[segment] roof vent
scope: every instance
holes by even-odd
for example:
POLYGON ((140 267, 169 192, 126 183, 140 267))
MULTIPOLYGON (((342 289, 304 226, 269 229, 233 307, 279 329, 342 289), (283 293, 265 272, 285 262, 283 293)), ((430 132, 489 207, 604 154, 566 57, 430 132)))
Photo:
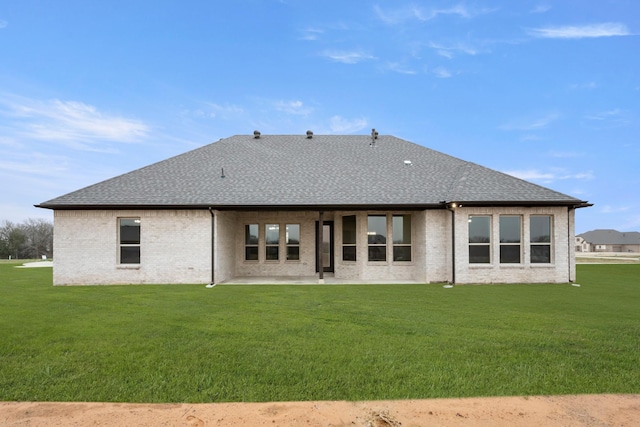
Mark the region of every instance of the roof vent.
POLYGON ((407 166, 412 166, 412 164, 411 160, 404 160, 404 165, 407 166))
POLYGON ((370 145, 371 147, 375 147, 375 142, 378 137, 378 132, 377 132, 374 127, 371 132, 371 141, 370 145))
POLYGON ((259 139, 261 135, 260 131, 256 130, 253 133, 255 139, 259 139))
POLYGON ((311 130, 307 130, 306 132, 306 136, 308 140, 309 139, 313 138, 313 132, 311 130))

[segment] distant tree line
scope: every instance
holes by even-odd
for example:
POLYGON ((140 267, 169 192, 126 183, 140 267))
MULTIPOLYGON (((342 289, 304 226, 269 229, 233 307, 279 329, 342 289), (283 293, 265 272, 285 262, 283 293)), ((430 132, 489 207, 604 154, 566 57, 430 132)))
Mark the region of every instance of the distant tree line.
POLYGON ((50 258, 53 256, 53 224, 47 220, 41 219, 28 219, 22 223, 14 223, 6 220, 0 223, 0 259, 31 259, 40 258, 44 255, 50 258))

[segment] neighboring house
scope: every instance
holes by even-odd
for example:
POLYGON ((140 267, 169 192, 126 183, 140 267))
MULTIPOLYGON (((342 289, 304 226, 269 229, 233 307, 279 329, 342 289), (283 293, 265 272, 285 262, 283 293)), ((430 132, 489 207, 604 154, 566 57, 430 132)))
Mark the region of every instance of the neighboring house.
POLYGON ((575 278, 574 237, 574 209, 591 205, 587 202, 392 136, 378 136, 374 130, 371 136, 289 135, 237 135, 37 205, 54 211, 55 284, 223 283, 239 277, 280 276, 318 277, 320 284, 327 273, 336 280, 489 283, 570 282, 575 278))
POLYGON ((579 235, 575 237, 575 251, 578 252, 591 252, 591 244, 588 242, 582 237, 579 236, 579 235))
POLYGON ((585 252, 640 252, 640 232, 621 232, 610 229, 599 229, 580 234, 576 236, 576 241, 582 242, 581 246, 585 252))

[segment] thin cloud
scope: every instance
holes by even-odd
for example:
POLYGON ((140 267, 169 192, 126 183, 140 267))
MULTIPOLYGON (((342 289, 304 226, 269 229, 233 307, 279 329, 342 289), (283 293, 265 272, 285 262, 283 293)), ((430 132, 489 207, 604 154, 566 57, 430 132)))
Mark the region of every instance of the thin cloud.
POLYGON ((594 178, 593 174, 589 172, 570 173, 562 169, 557 169, 549 171, 541 171, 537 169, 527 169, 523 170, 515 170, 503 171, 507 174, 521 179, 546 183, 550 183, 559 180, 590 180, 594 178))
POLYGON ((601 23, 578 26, 554 26, 531 29, 527 32, 534 37, 543 38, 574 39, 620 36, 627 36, 632 34, 624 24, 618 23, 601 23))
POLYGON ((422 21, 428 21, 437 17, 440 15, 457 15, 464 18, 469 18, 473 16, 473 15, 465 6, 461 5, 457 5, 450 8, 440 9, 435 8, 426 10, 421 8, 415 8, 416 18, 422 21))
POLYGON ((368 122, 365 118, 347 119, 342 117, 338 115, 336 115, 332 117, 331 116, 329 125, 332 133, 341 134, 347 134, 356 132, 362 130, 368 126, 368 122))
POLYGON ((626 212, 630 210, 630 206, 618 206, 604 205, 600 210, 600 212, 605 213, 615 213, 626 212))
POLYGON ((619 109, 615 109, 611 110, 600 112, 590 115, 586 116, 586 118, 590 120, 600 121, 613 120, 611 119, 617 120, 622 115, 622 111, 619 109))
POLYGON ((540 4, 530 11, 530 13, 535 14, 545 13, 553 8, 549 5, 545 4, 540 4))
POLYGON ((370 54, 366 53, 362 51, 345 51, 327 50, 323 52, 320 55, 331 60, 342 63, 347 64, 355 64, 364 61, 370 60, 374 60, 377 58, 370 54))
POLYGON ((282 112, 293 115, 297 115, 306 116, 310 114, 313 110, 310 108, 305 106, 303 102, 298 100, 284 101, 286 100, 279 100, 274 103, 275 109, 282 112))
POLYGON ((439 44, 441 43, 430 42, 428 46, 436 51, 439 55, 444 57, 450 59, 454 57, 456 53, 463 53, 469 55, 475 55, 479 52, 476 49, 464 44, 460 43, 449 45, 439 44))
POLYGON ((443 67, 436 67, 432 72, 436 77, 441 78, 449 78, 453 75, 450 71, 443 67))
POLYGON ((573 158, 580 157, 584 156, 584 153, 579 152, 565 151, 551 151, 547 153, 550 157, 557 158, 573 158))
POLYGON ((426 22, 434 19, 440 16, 445 16, 450 15, 468 19, 478 15, 491 12, 494 9, 471 9, 464 5, 459 4, 452 7, 444 8, 426 8, 413 5, 395 9, 390 9, 384 10, 377 5, 373 8, 376 15, 381 21, 389 25, 397 25, 402 24, 408 21, 413 21, 426 22))
POLYGON ((315 41, 319 39, 324 33, 324 30, 319 29, 315 28, 308 28, 303 30, 302 29, 302 33, 301 40, 311 41, 315 41))
POLYGON ((597 88, 598 84, 594 81, 590 81, 590 82, 578 84, 574 84, 570 85, 570 89, 575 90, 592 90, 597 88))
POLYGON ((392 62, 387 64, 387 69, 394 72, 401 74, 410 75, 414 75, 418 73, 414 70, 406 66, 396 62, 392 62))
POLYGON ((588 120, 587 124, 592 127, 602 129, 624 126, 630 123, 630 119, 627 112, 619 109, 612 109, 587 115, 584 119, 588 120))
POLYGON ((538 170, 534 169, 529 169, 525 170, 517 170, 503 171, 507 174, 524 180, 541 181, 550 182, 556 179, 556 177, 553 173, 547 172, 542 172, 538 170))
POLYGON ((14 174, 42 175, 47 176, 59 176, 68 171, 68 159, 63 156, 35 152, 23 153, 3 153, 3 160, 0 160, 0 175, 16 176, 14 174))
MULTIPOLYGON (((232 120, 242 116, 245 112, 243 107, 232 104, 221 105, 216 103, 208 103, 206 104, 209 108, 208 115, 212 118, 217 119, 228 120, 232 120)), ((200 110, 196 110, 190 113, 196 116, 202 116, 204 111, 200 110)))
POLYGON ((512 130, 529 131, 542 129, 547 127, 559 118, 559 114, 547 114, 547 115, 540 117, 528 119, 521 119, 510 122, 499 126, 498 128, 502 130, 512 130))
POLYGON ((0 114, 14 119, 8 131, 23 138, 28 138, 40 140, 65 142, 73 148, 86 149, 98 141, 137 142, 146 138, 150 130, 148 125, 138 120, 130 119, 101 112, 95 107, 78 101, 64 101, 56 99, 46 101, 10 96, 0 102, 4 108, 0 110, 0 114))
POLYGON ((538 135, 534 134, 525 134, 521 136, 520 135, 520 140, 523 141, 540 141, 544 139, 538 135))

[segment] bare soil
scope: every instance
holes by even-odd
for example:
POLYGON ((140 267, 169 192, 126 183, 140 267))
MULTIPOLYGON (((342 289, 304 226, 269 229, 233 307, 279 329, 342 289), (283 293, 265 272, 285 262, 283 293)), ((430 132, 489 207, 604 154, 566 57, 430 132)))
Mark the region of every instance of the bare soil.
POLYGON ((0 402, 0 426, 184 426, 189 427, 218 426, 332 426, 368 427, 457 426, 564 426, 640 426, 640 394, 627 395, 594 395, 515 397, 381 401, 354 402, 334 401, 263 403, 160 404, 78 403, 24 402, 0 402))

